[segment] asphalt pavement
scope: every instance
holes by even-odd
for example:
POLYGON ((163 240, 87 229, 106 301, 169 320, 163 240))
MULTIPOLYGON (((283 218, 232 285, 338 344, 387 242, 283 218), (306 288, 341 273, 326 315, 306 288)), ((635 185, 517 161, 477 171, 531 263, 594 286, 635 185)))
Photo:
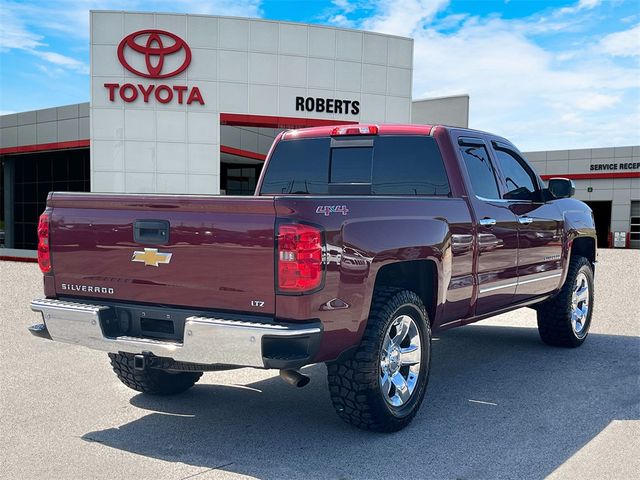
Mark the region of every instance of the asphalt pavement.
POLYGON ((550 348, 539 341, 533 310, 524 309, 440 334, 434 341, 432 372, 425 402, 411 426, 398 433, 382 434, 361 431, 342 423, 334 413, 328 396, 325 366, 319 365, 304 369, 313 378, 309 386, 298 390, 281 382, 276 372, 248 369, 206 374, 192 390, 174 397, 149 397, 128 389, 117 380, 104 353, 31 337, 25 327, 39 322, 38 315, 29 310, 29 300, 42 295, 41 276, 36 264, 0 262, 0 479, 210 479, 214 478, 303 479, 479 479, 510 478, 617 479, 638 478, 640 463, 640 251, 603 251, 599 253, 594 314, 590 336, 580 349, 550 348))

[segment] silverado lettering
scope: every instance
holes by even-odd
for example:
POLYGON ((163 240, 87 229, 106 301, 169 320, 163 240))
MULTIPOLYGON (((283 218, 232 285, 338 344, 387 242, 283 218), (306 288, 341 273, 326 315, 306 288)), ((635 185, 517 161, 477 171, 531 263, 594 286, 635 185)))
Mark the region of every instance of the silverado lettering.
POLYGON ((70 284, 62 283, 61 286, 61 290, 66 291, 84 292, 93 293, 100 293, 112 295, 114 294, 114 289, 110 288, 97 286, 83 285, 70 284))

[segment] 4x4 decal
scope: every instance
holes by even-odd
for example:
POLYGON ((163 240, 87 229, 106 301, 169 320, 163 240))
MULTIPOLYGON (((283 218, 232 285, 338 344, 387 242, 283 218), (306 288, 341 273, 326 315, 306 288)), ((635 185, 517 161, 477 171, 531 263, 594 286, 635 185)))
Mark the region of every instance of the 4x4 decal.
POLYGON ((349 211, 346 205, 326 205, 324 206, 318 206, 316 210, 316 214, 323 214, 328 217, 331 213, 340 213, 346 216, 349 211))

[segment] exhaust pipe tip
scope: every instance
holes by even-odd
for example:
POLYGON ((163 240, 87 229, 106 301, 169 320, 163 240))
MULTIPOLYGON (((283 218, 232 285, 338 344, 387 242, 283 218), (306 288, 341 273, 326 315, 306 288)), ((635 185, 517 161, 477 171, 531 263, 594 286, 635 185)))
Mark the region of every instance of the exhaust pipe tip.
POLYGON ((297 388, 301 388, 307 385, 310 381, 310 377, 307 376, 296 370, 284 369, 279 372, 280 377, 284 382, 297 388))

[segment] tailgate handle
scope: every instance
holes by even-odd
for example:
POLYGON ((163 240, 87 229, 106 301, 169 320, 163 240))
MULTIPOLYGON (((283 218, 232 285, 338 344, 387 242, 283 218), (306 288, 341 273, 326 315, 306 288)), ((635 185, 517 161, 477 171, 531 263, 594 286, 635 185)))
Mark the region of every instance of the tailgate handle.
POLYGON ((159 244, 167 244, 169 241, 169 236, 170 226, 169 221, 163 220, 137 220, 134 224, 134 240, 136 243, 159 244))

